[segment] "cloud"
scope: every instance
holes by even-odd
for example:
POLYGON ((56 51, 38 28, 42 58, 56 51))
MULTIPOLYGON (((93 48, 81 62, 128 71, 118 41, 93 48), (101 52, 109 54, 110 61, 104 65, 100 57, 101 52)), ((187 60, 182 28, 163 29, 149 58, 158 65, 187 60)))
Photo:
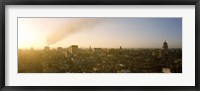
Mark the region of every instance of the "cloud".
POLYGON ((67 37, 71 35, 72 34, 76 33, 80 31, 84 31, 94 28, 100 21, 96 19, 92 18, 83 18, 77 19, 77 18, 72 20, 69 22, 70 23, 65 25, 59 26, 61 27, 57 29, 59 30, 53 30, 56 32, 51 33, 53 34, 48 35, 46 41, 47 45, 51 45, 58 42, 67 37))

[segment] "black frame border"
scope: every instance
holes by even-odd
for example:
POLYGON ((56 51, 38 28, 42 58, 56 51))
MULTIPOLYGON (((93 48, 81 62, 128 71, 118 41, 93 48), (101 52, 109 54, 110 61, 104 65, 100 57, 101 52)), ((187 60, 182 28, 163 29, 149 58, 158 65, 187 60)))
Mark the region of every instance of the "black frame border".
POLYGON ((200 74, 200 61, 198 56, 200 49, 199 49, 200 23, 200 0, 31 0, 0 0, 0 90, 3 91, 25 91, 30 90, 30 91, 34 90, 53 91, 67 91, 65 90, 73 91, 77 91, 81 90, 86 91, 94 91, 92 90, 100 91, 104 90, 105 91, 111 91, 109 90, 118 91, 125 91, 123 90, 130 91, 134 90, 139 91, 161 91, 159 90, 166 91, 170 91, 168 90, 175 91, 200 91, 200 80, 199 82, 200 74), (195 5, 195 86, 5 86, 5 6, 8 5, 195 5))

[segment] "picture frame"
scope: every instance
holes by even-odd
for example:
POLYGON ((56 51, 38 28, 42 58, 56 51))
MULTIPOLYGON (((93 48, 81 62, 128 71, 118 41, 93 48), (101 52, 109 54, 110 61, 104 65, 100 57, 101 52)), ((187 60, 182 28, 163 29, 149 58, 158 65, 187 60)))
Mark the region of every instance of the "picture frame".
POLYGON ((199 25, 200 19, 200 0, 122 0, 124 1, 116 0, 78 0, 42 0, 38 1, 24 0, 1 0, 1 4, 0 8, 1 12, 1 18, 0 16, 1 25, 0 23, 1 30, 0 35, 1 33, 1 38, 0 42, 1 46, 0 48, 1 54, 0 59, 1 57, 0 64, 0 89, 3 91, 20 91, 33 90, 37 90, 64 91, 69 90, 73 91, 77 91, 82 90, 87 91, 91 91, 95 90, 100 91, 104 90, 107 91, 111 90, 116 91, 121 91, 125 90, 130 91, 130 90, 141 91, 161 91, 159 90, 168 91, 168 90, 175 91, 198 91, 199 89, 199 66, 200 66, 198 54, 199 54, 199 33, 200 29, 199 25), (5 47, 6 49, 5 42, 6 42, 5 37, 6 37, 5 32, 6 31, 5 26, 5 6, 8 5, 195 5, 195 86, 5 86, 5 80, 6 82, 5 75, 5 52, 6 54, 5 47))

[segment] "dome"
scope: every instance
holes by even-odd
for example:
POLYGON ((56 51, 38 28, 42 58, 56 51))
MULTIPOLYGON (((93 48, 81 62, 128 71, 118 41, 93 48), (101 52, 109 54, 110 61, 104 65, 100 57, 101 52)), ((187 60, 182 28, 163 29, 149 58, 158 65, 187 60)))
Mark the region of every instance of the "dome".
POLYGON ((167 44, 166 40, 163 44, 163 45, 167 45, 167 44))
POLYGON ((163 43, 163 49, 168 49, 168 45, 166 41, 163 43))
POLYGON ((163 45, 167 45, 167 42, 164 42, 163 45))

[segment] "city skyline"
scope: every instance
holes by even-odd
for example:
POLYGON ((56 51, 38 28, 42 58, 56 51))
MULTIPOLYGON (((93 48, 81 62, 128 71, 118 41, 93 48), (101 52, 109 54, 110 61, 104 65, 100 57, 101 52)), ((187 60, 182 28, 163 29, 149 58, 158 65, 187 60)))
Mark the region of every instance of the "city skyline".
POLYGON ((170 48, 182 48, 182 18, 136 18, 132 17, 118 18, 110 18, 104 17, 106 18, 18 18, 18 48, 23 49, 28 49, 32 47, 36 49, 42 49, 46 46, 50 46, 52 48, 62 47, 65 48, 71 45, 77 45, 81 48, 87 48, 90 46, 93 48, 118 48, 121 46, 124 48, 162 48, 162 43, 166 40, 170 48))

